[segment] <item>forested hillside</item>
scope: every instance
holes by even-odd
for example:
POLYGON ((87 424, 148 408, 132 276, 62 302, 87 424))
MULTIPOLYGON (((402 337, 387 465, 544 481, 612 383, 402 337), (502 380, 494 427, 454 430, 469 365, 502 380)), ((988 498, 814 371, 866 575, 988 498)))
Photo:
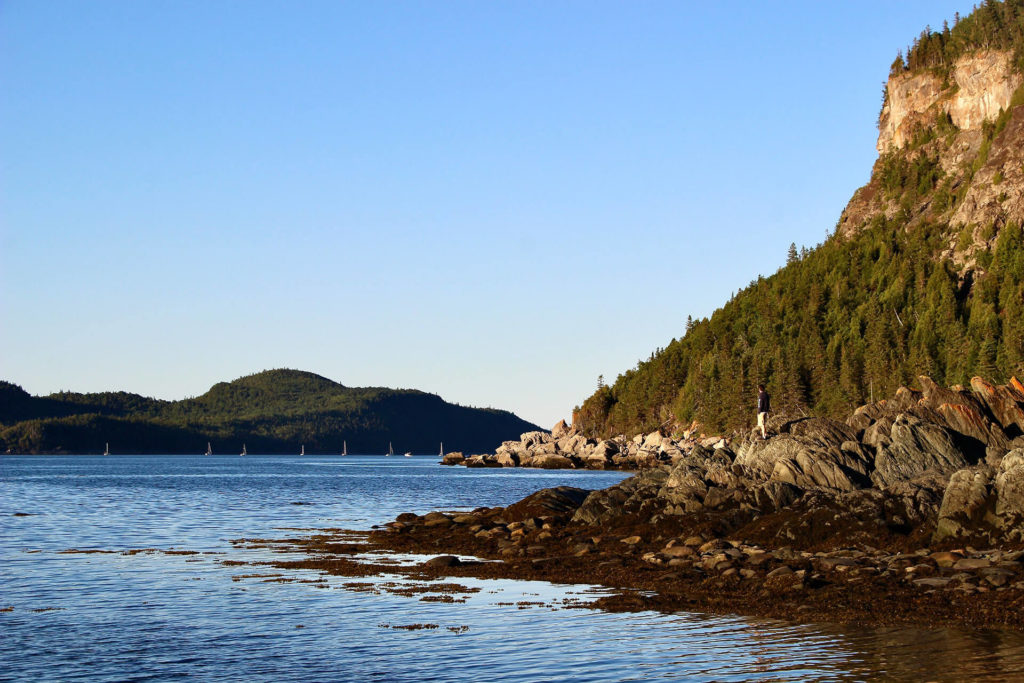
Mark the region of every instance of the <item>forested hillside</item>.
POLYGON ((756 383, 766 383, 776 408, 793 414, 842 416, 874 397, 888 396, 923 373, 944 385, 966 384, 974 374, 999 382, 1024 374, 1024 92, 1021 79, 1024 49, 1024 0, 991 1, 939 32, 926 31, 893 63, 880 119, 879 156, 868 185, 857 190, 829 238, 810 251, 791 248, 787 265, 770 277, 759 277, 709 318, 691 323, 685 333, 590 396, 574 413, 574 424, 590 436, 611 436, 700 422, 709 430, 739 428, 751 424, 756 383))
POLYGON ((0 381, 0 447, 19 453, 53 452, 100 453, 109 441, 112 453, 203 453, 209 440, 215 453, 237 453, 244 443, 250 453, 297 453, 303 445, 308 453, 339 453, 345 441, 350 453, 384 453, 392 441, 397 452, 435 453, 443 440, 446 450, 486 451, 537 427, 506 411, 463 407, 447 403, 438 396, 421 391, 347 387, 311 373, 291 370, 274 370, 248 376, 229 383, 217 383, 204 395, 179 401, 162 401, 124 392, 85 394, 65 392, 34 398, 16 385, 0 381))

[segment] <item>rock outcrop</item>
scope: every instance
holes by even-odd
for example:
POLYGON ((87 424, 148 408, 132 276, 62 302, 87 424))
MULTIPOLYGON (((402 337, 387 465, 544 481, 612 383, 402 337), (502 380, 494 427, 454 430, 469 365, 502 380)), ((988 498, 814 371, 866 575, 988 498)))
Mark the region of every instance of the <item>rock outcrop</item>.
POLYGON ((626 469, 640 472, 622 483, 579 500, 572 520, 585 524, 604 524, 688 516, 713 529, 768 529, 789 539, 826 538, 839 534, 868 538, 880 534, 933 536, 937 543, 957 537, 982 537, 987 541, 1020 539, 1024 510, 1024 387, 1015 379, 1001 387, 975 377, 970 388, 944 388, 922 375, 919 390, 902 387, 893 398, 860 407, 844 423, 824 418, 772 419, 767 441, 756 431, 720 436, 703 435, 696 426, 671 436, 658 431, 604 440, 588 439, 563 422, 550 432, 525 432, 519 440, 506 442, 493 454, 475 455, 448 454, 444 463, 478 467, 518 466, 539 468, 626 469), (822 521, 831 514, 842 521, 822 521))
POLYGON ((961 130, 979 131, 985 121, 991 121, 1003 110, 1008 108, 1014 92, 1021 83, 1021 76, 1012 69, 1012 53, 1001 51, 984 51, 960 58, 953 67, 950 82, 930 72, 903 73, 890 78, 887 84, 887 97, 880 116, 877 148, 880 154, 903 146, 911 139, 918 128, 932 124, 937 113, 948 114, 953 124, 961 130))

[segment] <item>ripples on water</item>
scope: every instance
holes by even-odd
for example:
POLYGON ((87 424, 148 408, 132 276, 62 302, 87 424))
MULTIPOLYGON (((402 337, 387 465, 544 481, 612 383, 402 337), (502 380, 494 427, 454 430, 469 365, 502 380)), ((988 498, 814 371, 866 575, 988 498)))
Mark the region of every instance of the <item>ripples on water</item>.
MULTIPOLYGON (((224 559, 259 560, 259 552, 232 548, 230 539, 295 534, 286 528, 368 528, 404 512, 508 504, 540 488, 562 484, 599 489, 620 480, 619 473, 441 468, 433 458, 164 457, 0 457, 0 610, 0 680, 130 680, 186 678, 205 680, 533 681, 686 680, 1019 680, 1024 678, 1024 636, 1016 633, 905 629, 860 629, 691 614, 612 614, 562 607, 563 600, 587 599, 587 589, 532 582, 458 580, 463 585, 481 588, 462 603, 433 603, 389 593, 355 592, 343 587, 353 579, 330 577, 318 583, 279 583, 241 576, 265 572, 261 567, 221 565, 224 559), (68 550, 180 549, 201 554, 64 554, 68 550), (410 631, 393 627, 436 623, 437 628, 410 631)), ((293 572, 291 578, 320 580, 314 572, 293 572)))

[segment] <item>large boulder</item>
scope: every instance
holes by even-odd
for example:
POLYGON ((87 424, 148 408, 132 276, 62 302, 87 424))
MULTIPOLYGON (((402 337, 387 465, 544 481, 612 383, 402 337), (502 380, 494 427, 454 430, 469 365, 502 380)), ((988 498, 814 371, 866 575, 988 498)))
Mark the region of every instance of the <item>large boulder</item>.
POLYGON ((1006 540, 1021 541, 1024 528, 1024 449, 1016 449, 1006 454, 995 467, 984 464, 958 471, 952 475, 944 495, 933 540, 938 542, 952 537, 973 535, 985 537, 992 541, 1006 540))
POLYGON ((978 467, 962 469, 952 474, 942 500, 933 540, 938 542, 948 538, 967 534, 976 530, 984 521, 991 525, 995 522, 992 507, 991 484, 992 469, 984 465, 978 467))
POLYGON ((571 429, 564 419, 558 422, 551 430, 551 436, 555 439, 559 439, 570 434, 571 429))
POLYGON ((445 454, 441 463, 443 465, 459 465, 464 464, 465 456, 460 452, 451 452, 445 454))
POLYGON ((693 512, 703 508, 704 499, 708 492, 708 486, 704 479, 704 470, 687 462, 681 462, 670 470, 666 481, 658 492, 658 496, 669 504, 682 508, 677 512, 693 512))
POLYGON ((532 458, 530 466, 533 467, 547 469, 572 469, 574 466, 573 461, 563 455, 538 453, 532 458))
POLYGON ((549 433, 542 431, 524 432, 519 439, 524 448, 529 448, 552 441, 552 437, 549 433))
POLYGON ((1024 482, 1024 449, 1016 449, 1006 454, 999 464, 998 470, 994 480, 994 487, 996 495, 995 513, 1001 530, 1014 535, 1019 539, 1024 531, 1024 482))
POLYGON ((952 473, 971 464, 957 445, 949 430, 939 425, 925 422, 912 415, 902 414, 895 419, 890 432, 890 443, 879 448, 875 457, 874 468, 871 479, 880 489, 903 481, 910 480, 930 470, 942 473, 952 473))
POLYGON ((847 450, 856 438, 856 431, 848 425, 823 418, 809 418, 784 425, 785 432, 765 442, 755 438, 741 446, 734 462, 755 478, 786 483, 801 488, 822 487, 847 491, 861 488, 869 483, 867 476, 870 470, 870 462, 862 449, 847 450))
POLYGON ((592 492, 589 490, 565 486, 559 486, 538 491, 508 507, 503 515, 504 519, 509 522, 522 520, 531 517, 541 517, 555 515, 564 516, 574 513, 592 492))

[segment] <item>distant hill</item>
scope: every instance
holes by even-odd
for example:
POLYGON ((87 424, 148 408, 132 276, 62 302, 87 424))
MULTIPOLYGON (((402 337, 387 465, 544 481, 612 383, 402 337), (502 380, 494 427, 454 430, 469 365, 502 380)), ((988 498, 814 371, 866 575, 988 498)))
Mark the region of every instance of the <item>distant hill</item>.
MULTIPOLYGON (((766 383, 776 408, 792 413, 842 417, 873 397, 887 396, 925 374, 942 385, 966 385, 975 374, 1003 383, 1024 369, 1024 0, 989 0, 940 31, 925 30, 891 65, 879 119, 878 156, 868 184, 856 191, 826 242, 808 250, 790 244, 787 264, 770 277, 758 277, 707 319, 690 321, 680 335, 586 399, 574 412, 574 425, 590 437, 630 434, 662 427, 681 429, 695 419, 712 431, 751 425, 756 384, 766 383)), ((808 164, 842 162, 818 159, 808 164)))
POLYGON ((521 433, 540 429, 507 411, 458 406, 443 401, 439 396, 419 391, 378 388, 349 388, 313 373, 282 369, 267 371, 215 385, 202 396, 178 401, 163 401, 125 392, 83 393, 62 392, 35 398, 16 385, 0 381, 0 448, 19 453, 101 453, 107 442, 114 453, 203 453, 209 441, 215 453, 239 453, 244 443, 249 453, 297 453, 303 445, 307 454, 335 454, 346 441, 349 453, 383 454, 391 441, 396 452, 436 453, 442 441, 447 451, 492 452, 502 441, 518 438, 521 433))

